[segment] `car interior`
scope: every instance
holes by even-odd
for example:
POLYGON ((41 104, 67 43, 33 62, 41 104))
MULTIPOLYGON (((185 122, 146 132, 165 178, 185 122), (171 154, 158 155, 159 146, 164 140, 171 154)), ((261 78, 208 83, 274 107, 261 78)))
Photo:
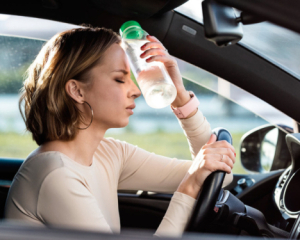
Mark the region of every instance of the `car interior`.
MULTIPOLYGON (((95 26, 103 26, 118 32, 120 26, 126 21, 134 19, 139 21, 145 30, 158 38, 168 50, 170 54, 225 79, 268 103, 300 123, 300 113, 295 106, 300 102, 300 88, 299 79, 253 52, 229 39, 232 44, 218 44, 213 39, 208 40, 203 25, 188 17, 172 10, 188 1, 186 0, 146 0, 142 1, 122 0, 45 0, 41 1, 35 0, 23 1, 19 0, 5 1, 1 8, 0 13, 46 19, 79 25, 83 23, 95 26)), ((221 187, 224 176, 220 173, 213 174, 207 179, 204 190, 208 193, 200 196, 186 231, 192 232, 216 234, 220 237, 231 235, 276 238, 297 238, 299 233, 300 194, 297 190, 299 183, 300 136, 296 129, 285 126, 279 126, 283 131, 278 131, 276 138, 276 152, 269 172, 263 172, 260 157, 263 142, 269 132, 276 128, 272 125, 265 125, 244 135, 241 141, 240 151, 242 164, 248 170, 248 174, 235 174, 232 182, 221 191, 221 187), (206 199, 200 197, 205 195, 206 199)), ((137 189, 137 191, 122 191, 118 193, 120 217, 122 229, 129 229, 134 230, 143 229, 153 234, 159 225, 168 207, 172 194, 148 192, 137 189)), ((288 0, 284 1, 274 0, 253 1, 239 0, 221 0, 205 1, 236 8, 251 18, 248 22, 263 21, 269 21, 294 31, 300 33, 300 28, 299 24, 300 16, 297 10, 300 6, 299 2, 288 0)), ((0 158, 0 216, 3 217, 4 207, 10 184, 24 159, 0 158)), ((230 141, 230 137, 223 136, 224 132, 220 131, 216 133, 220 139, 230 141)))

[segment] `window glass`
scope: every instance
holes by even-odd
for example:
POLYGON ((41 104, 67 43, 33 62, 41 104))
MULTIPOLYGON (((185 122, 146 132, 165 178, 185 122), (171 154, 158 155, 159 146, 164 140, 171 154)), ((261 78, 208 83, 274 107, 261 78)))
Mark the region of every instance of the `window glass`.
POLYGON ((79 26, 47 20, 25 17, 0 14, 0 102, 0 157, 24 158, 33 150, 38 146, 32 139, 30 134, 25 131, 25 126, 18 109, 19 91, 22 86, 23 78, 25 71, 33 61, 40 50, 45 41, 49 39, 58 32, 79 26))
POLYGON ((181 60, 177 59, 180 68, 181 74, 187 80, 185 83, 187 89, 193 89, 197 85, 203 88, 199 91, 200 109, 207 118, 212 128, 223 127, 230 131, 233 138, 233 144, 237 152, 236 161, 233 171, 233 173, 247 173, 246 169, 242 166, 240 158, 240 150, 241 139, 244 134, 252 130, 265 124, 270 123, 278 127, 280 131, 287 133, 288 130, 277 125, 286 126, 291 130, 293 125, 293 120, 269 104, 229 82, 181 60))
MULTIPOLYGON (((300 56, 299 58, 300 50, 300 34, 268 22, 260 22, 262 23, 247 25, 243 25, 244 36, 239 43, 240 44, 247 48, 288 72, 300 80, 300 56)), ((203 24, 202 5, 201 6, 202 0, 190 0, 189 1, 177 8, 175 10, 188 17, 203 24)))
POLYGON ((30 134, 25 132, 25 126, 18 108, 19 92, 22 86, 23 78, 24 73, 36 56, 43 45, 44 41, 16 37, 0 36, 0 114, 0 157, 8 157, 23 158, 27 156, 31 151, 37 147, 34 141, 32 141, 30 134))

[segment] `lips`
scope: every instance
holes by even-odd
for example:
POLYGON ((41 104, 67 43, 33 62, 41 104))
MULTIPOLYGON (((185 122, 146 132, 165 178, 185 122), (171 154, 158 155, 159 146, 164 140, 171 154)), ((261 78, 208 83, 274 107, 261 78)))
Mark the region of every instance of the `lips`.
POLYGON ((126 108, 126 110, 130 115, 134 114, 133 109, 135 108, 135 104, 133 104, 129 106, 126 108))
POLYGON ((125 108, 127 109, 131 109, 131 110, 135 108, 136 106, 137 105, 133 104, 125 108))

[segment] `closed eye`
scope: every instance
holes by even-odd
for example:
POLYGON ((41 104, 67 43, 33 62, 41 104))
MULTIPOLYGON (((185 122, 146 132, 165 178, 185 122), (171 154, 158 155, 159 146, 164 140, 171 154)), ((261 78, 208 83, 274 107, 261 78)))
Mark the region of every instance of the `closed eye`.
POLYGON ((114 80, 120 83, 125 83, 125 82, 118 79, 116 79, 114 80))

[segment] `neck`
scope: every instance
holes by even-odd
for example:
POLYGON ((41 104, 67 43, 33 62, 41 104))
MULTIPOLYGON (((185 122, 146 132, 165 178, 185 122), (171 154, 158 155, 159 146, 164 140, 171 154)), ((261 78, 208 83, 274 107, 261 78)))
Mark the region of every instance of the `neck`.
POLYGON ((93 160, 93 156, 97 148, 101 141, 104 137, 106 130, 97 128, 97 130, 95 126, 91 125, 90 127, 84 130, 79 130, 79 131, 74 140, 67 142, 69 155, 67 154, 69 156, 74 160, 79 163, 86 166, 90 166, 92 164, 93 160))
POLYGON ((74 139, 70 141, 64 141, 58 140, 49 142, 42 145, 38 151, 58 151, 66 155, 75 161, 85 166, 90 166, 93 161, 93 156, 99 144, 104 137, 105 133, 107 129, 102 129, 92 124, 90 127, 84 130, 79 130, 78 133, 74 139))

